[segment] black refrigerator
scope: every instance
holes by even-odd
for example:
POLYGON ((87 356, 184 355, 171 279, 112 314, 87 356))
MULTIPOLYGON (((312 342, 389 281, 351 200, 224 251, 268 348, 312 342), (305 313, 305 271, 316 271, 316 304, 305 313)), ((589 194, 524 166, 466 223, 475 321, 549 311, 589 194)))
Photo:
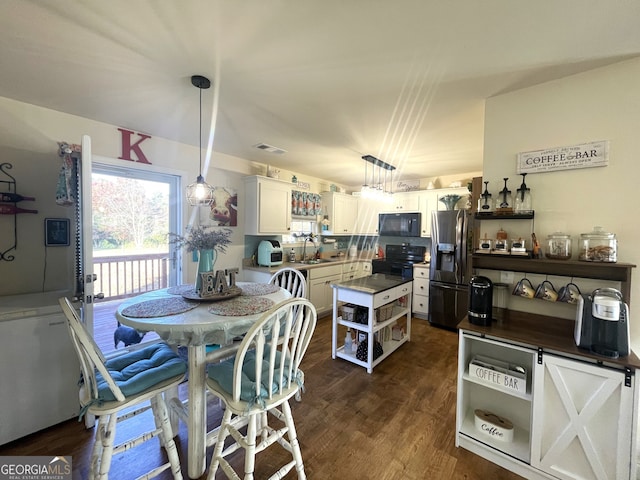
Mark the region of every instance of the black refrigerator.
POLYGON ((468 257, 467 241, 471 219, 470 214, 465 210, 453 210, 449 211, 432 211, 430 276, 429 291, 429 311, 428 316, 429 322, 433 325, 457 331, 457 324, 468 314, 468 287, 471 274, 470 261, 468 257))

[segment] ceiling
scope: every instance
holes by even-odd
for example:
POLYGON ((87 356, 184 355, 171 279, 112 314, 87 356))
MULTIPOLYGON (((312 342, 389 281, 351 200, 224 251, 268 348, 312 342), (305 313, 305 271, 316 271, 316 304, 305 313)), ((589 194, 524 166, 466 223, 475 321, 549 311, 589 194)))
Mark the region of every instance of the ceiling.
POLYGON ((2 0, 0 22, 0 96, 6 97, 189 144, 198 145, 199 91, 190 82, 191 74, 207 75, 215 86, 203 92, 203 128, 213 127, 213 150, 300 173, 350 186, 364 181, 364 154, 371 154, 397 167, 396 179, 416 179, 482 171, 484 101, 488 97, 602 66, 640 55, 640 1, 540 0, 531 3, 508 0, 107 0, 2 0), (253 147, 262 142, 287 151, 279 155, 253 147))

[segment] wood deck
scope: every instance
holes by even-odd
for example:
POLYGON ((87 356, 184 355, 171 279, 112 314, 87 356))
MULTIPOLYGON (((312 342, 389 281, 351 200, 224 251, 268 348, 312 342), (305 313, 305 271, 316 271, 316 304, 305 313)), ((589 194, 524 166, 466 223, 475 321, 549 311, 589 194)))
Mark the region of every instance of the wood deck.
MULTIPOLYGON (((124 347, 121 341, 117 348, 114 348, 114 332, 118 325, 115 315, 115 311, 123 299, 110 301, 98 302, 94 304, 94 339, 105 355, 107 355, 117 350, 122 350, 124 347)), ((143 336, 142 342, 154 341, 158 339, 158 335, 153 332, 149 332, 143 336)))

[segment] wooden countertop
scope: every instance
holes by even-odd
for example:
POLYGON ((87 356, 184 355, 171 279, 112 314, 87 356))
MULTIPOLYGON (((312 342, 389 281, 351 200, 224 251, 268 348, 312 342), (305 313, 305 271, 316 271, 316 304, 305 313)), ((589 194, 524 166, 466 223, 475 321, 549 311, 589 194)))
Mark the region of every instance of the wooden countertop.
POLYGON ((575 344, 574 337, 574 320, 546 316, 511 310, 506 310, 503 320, 493 321, 491 326, 487 327, 471 324, 466 316, 458 325, 459 329, 477 333, 486 336, 529 345, 547 350, 579 357, 585 358, 594 362, 636 369, 640 369, 640 360, 632 350, 628 356, 613 359, 593 354, 587 350, 578 348, 575 344))

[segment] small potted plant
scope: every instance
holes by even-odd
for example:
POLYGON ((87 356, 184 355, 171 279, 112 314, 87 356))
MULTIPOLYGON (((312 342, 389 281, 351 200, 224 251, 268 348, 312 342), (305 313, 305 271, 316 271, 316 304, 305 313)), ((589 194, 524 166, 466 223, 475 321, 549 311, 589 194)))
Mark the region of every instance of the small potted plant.
POLYGON ((196 226, 191 225, 186 228, 187 232, 184 236, 173 233, 169 233, 170 243, 175 244, 177 248, 184 248, 189 252, 197 251, 199 256, 195 287, 196 292, 199 292, 201 288, 201 273, 213 271, 213 267, 216 261, 218 253, 225 253, 227 247, 231 242, 230 237, 232 230, 228 228, 221 228, 210 226, 204 226, 200 225, 196 226))

